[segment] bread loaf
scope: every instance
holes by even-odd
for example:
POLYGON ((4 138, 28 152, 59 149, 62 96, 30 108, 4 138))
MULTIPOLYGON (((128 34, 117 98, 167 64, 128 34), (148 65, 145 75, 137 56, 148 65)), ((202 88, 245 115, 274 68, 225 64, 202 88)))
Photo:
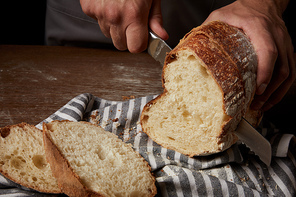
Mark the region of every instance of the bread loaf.
MULTIPOLYGON (((156 142, 164 147, 175 150, 188 156, 213 154, 224 150, 228 148, 238 140, 234 132, 239 122, 249 109, 250 104, 254 96, 256 84, 257 58, 252 45, 248 38, 241 30, 219 21, 215 21, 195 28, 187 34, 171 52, 167 54, 163 68, 162 79, 164 92, 145 106, 141 115, 141 124, 143 131, 156 142)), ((253 114, 250 121, 257 125, 258 119, 261 115, 259 112, 252 112, 253 114)))
POLYGON ((2 175, 15 182, 21 185, 41 192, 54 193, 61 193, 56 180, 53 176, 49 165, 46 160, 44 147, 43 144, 43 138, 42 131, 36 128, 35 126, 24 123, 16 125, 8 126, 0 129, 0 171, 2 175))
POLYGON ((59 185, 64 193, 70 196, 152 196, 156 194, 155 180, 150 171, 150 167, 146 161, 136 152, 132 149, 131 145, 123 142, 115 135, 106 131, 100 127, 87 122, 54 121, 43 125, 44 133, 44 139, 47 158, 54 174, 57 178, 59 185))

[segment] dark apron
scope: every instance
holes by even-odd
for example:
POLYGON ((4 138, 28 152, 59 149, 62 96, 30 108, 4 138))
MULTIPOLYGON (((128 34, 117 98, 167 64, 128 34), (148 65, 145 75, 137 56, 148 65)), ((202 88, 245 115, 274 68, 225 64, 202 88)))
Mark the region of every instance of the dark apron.
MULTIPOLYGON (((79 0, 47 0, 46 25, 46 45, 53 45, 77 46, 94 47, 105 47, 112 44, 112 41, 104 36, 101 31, 97 21, 83 13, 80 5, 79 0)), ((162 0, 162 4, 163 24, 170 37, 167 42, 172 47, 176 46, 180 39, 193 28, 201 24, 208 16, 212 11, 233 2, 235 0, 186 0, 182 1, 178 0, 162 0)))

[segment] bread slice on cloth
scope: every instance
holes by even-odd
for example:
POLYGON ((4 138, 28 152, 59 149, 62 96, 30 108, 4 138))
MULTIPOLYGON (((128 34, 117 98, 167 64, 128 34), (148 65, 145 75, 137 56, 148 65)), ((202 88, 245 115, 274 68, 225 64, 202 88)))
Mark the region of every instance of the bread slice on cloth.
POLYGON ((106 131, 100 127, 87 122, 54 121, 43 125, 45 146, 47 159, 51 166, 52 170, 58 181, 59 185, 64 193, 70 196, 152 196, 156 194, 155 180, 150 171, 150 167, 146 161, 138 153, 134 151, 130 144, 123 143, 116 135, 106 131))
MULTIPOLYGON (((175 150, 188 156, 213 154, 224 150, 228 148, 238 140, 234 132, 239 122, 249 109, 249 106, 254 96, 256 84, 257 58, 252 45, 250 41, 242 31, 236 28, 219 21, 215 21, 196 28, 189 32, 171 52, 167 54, 163 69, 162 78, 164 92, 145 106, 141 115, 141 125, 144 132, 156 142, 164 147, 175 150)), ((252 112, 250 121, 256 125, 258 122, 258 118, 262 115, 258 112, 252 112)))
POLYGON ((36 128, 35 126, 24 123, 21 124, 9 126, 0 129, 0 171, 2 175, 15 182, 21 185, 41 192, 52 193, 61 193, 56 180, 53 175, 49 165, 46 160, 45 152, 43 144, 43 135, 42 131, 36 128))

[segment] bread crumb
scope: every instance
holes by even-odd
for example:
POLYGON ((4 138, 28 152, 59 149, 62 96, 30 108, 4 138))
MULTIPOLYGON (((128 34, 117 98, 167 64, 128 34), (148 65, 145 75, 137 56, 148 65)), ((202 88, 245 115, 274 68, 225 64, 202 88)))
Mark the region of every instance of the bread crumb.
POLYGON ((103 128, 105 128, 109 123, 107 121, 103 120, 101 126, 103 128))
POLYGON ((94 112, 90 115, 90 122, 94 124, 99 124, 100 123, 101 115, 100 116, 98 111, 96 111, 94 112))
POLYGON ((119 122, 117 122, 113 125, 117 128, 121 125, 119 122))
POLYGON ((120 119, 116 118, 111 121, 116 122, 120 119))
POLYGON ((135 99, 135 96, 131 95, 132 96, 122 96, 122 100, 125 100, 123 101, 131 99, 135 99))

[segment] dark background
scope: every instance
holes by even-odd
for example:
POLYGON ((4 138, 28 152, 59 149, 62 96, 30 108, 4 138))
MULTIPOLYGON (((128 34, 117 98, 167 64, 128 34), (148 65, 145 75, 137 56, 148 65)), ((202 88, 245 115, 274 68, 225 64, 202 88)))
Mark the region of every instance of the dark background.
POLYGON ((288 29, 290 36, 291 36, 294 48, 294 52, 296 52, 296 1, 294 0, 290 0, 290 2, 286 10, 283 15, 284 20, 288 29))
POLYGON ((0 30, 1 34, 0 39, 0 44, 5 44, 28 45, 43 45, 44 43, 45 22, 46 4, 46 0, 6 0, 1 2, 0 7, 0 30))
MULTIPOLYGON (((46 0, 12 0, 6 0, 0 4, 0 22, 1 20, 0 29, 1 34, 0 39, 0 44, 9 44, 32 45, 43 45, 44 43, 45 14, 46 10, 46 0)), ((296 32, 295 28, 296 24, 296 0, 290 0, 290 3, 285 13, 284 14, 284 18, 289 31, 293 41, 294 47, 294 52, 296 47, 296 32)))

